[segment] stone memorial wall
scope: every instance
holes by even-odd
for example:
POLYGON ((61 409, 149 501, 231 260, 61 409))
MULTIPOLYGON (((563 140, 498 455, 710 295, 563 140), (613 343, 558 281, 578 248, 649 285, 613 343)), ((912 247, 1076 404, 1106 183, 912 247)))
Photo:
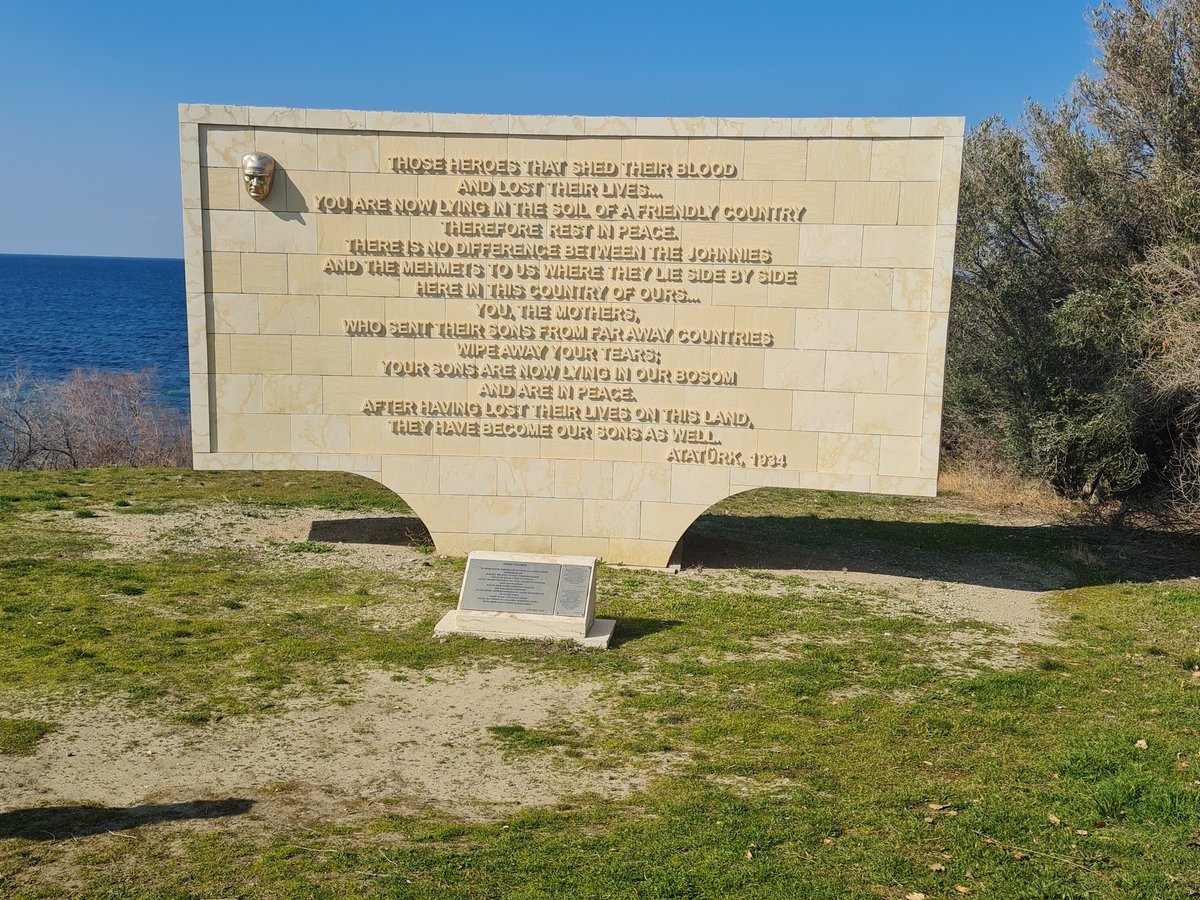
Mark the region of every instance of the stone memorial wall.
POLYGON ((831 119, 670 119, 440 115, 182 105, 180 115, 194 454, 197 468, 344 470, 379 480, 412 504, 442 552, 493 551, 584 554, 629 564, 666 565, 685 528, 715 501, 765 485, 931 496, 936 488, 943 369, 963 131, 961 118, 831 119), (251 195, 247 153, 275 161, 263 200, 251 195))

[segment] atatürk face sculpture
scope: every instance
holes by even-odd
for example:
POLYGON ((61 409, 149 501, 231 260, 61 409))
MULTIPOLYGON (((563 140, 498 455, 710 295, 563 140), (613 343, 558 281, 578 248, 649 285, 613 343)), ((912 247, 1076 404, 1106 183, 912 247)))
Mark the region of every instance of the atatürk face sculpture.
POLYGON ((251 153, 243 156, 242 161, 242 173, 247 193, 255 200, 262 201, 267 198, 271 190, 276 164, 271 156, 260 153, 251 153))

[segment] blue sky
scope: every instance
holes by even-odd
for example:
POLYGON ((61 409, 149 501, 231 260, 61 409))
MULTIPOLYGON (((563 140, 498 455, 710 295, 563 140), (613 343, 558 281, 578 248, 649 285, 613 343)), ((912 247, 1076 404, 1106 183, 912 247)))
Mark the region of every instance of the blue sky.
POLYGON ((181 253, 176 105, 183 101, 257 105, 540 114, 774 116, 966 115, 969 127, 994 112, 1014 119, 1028 98, 1050 103, 1063 94, 1095 55, 1085 17, 1089 0, 1010 0, 1002 4, 963 0, 893 0, 758 2, 470 2, 242 3, 212 4, 55 2, 21 3, 11 0, 0 11, 0 252, 178 257, 181 253))

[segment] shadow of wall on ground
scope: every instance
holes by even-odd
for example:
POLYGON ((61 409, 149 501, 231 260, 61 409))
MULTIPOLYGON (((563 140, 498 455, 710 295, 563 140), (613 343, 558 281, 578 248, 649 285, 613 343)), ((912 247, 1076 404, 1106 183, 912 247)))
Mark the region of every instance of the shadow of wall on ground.
MULTIPOLYGON (((917 522, 817 516, 742 516, 704 513, 680 539, 684 567, 733 568, 871 573, 1040 592, 1090 585, 1182 579, 1200 577, 1200 536, 1088 524, 1009 525, 947 522, 917 522)), ((394 516, 317 520, 310 525, 308 540, 406 547, 428 552, 435 546, 425 524, 415 515, 394 516)))
POLYGON ((1200 537, 1171 533, 1086 525, 1015 526, 967 523, 882 521, 867 519, 704 514, 691 526, 680 542, 684 567, 736 568, 874 573, 1019 590, 1046 591, 1091 585, 1193 578, 1200 576, 1200 537))
POLYGON ((80 805, 39 807, 14 810, 0 814, 0 839, 19 838, 40 841, 56 841, 130 829, 143 825, 165 822, 220 818, 245 814, 253 807, 255 801, 241 798, 228 798, 222 800, 181 802, 164 804, 147 804, 125 808, 80 805))

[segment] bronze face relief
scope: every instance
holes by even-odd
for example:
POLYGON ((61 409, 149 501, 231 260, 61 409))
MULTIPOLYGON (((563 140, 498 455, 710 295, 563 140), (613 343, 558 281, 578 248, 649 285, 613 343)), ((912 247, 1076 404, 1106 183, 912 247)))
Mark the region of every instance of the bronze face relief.
POLYGON ((255 152, 244 155, 242 159, 242 175, 247 193, 255 200, 262 201, 267 198, 271 190, 276 167, 275 160, 269 155, 255 152))

